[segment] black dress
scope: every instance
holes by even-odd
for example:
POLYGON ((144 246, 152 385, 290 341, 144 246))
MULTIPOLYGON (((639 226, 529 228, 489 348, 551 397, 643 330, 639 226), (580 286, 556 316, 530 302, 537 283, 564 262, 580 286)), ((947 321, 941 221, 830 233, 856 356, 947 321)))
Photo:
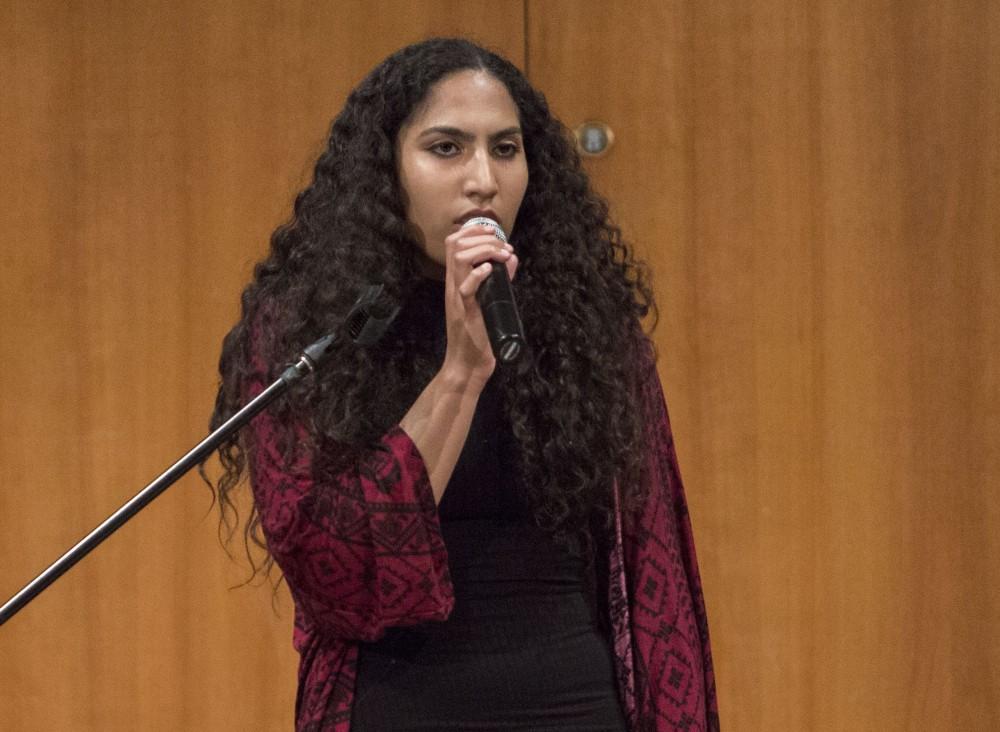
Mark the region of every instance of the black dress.
MULTIPOLYGON (((393 629, 377 642, 360 644, 351 732, 474 730, 523 730, 626 731, 626 724, 618 701, 611 652, 600 625, 592 591, 585 577, 585 561, 578 550, 562 548, 534 525, 512 467, 512 439, 494 377, 482 393, 464 449, 438 509, 455 593, 455 607, 447 621, 393 629)), ((423 326, 434 334, 434 349, 444 353, 443 286, 428 281, 406 309, 407 327, 423 326)))

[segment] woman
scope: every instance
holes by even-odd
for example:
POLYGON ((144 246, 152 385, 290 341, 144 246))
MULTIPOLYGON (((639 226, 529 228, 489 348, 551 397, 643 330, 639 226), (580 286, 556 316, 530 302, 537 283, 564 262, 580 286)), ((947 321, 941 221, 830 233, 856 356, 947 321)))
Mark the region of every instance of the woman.
POLYGON ((296 606, 294 643, 301 655, 296 721, 298 730, 528 729, 533 730, 718 729, 707 625, 686 507, 651 348, 638 323, 652 306, 651 290, 599 197, 593 194, 564 129, 518 70, 500 57, 464 40, 436 39, 404 48, 376 67, 349 96, 289 223, 279 228, 242 299, 242 318, 225 339, 220 365, 222 379, 213 425, 267 385, 304 346, 337 326, 368 283, 382 283, 402 311, 378 345, 360 348, 345 339, 313 381, 255 420, 249 432, 220 451, 225 472, 216 485, 225 522, 233 522, 232 491, 249 472, 255 501, 246 536, 262 542, 285 576, 296 606), (512 277, 530 351, 516 369, 496 366, 475 295, 495 261, 512 277), (511 235, 512 247, 468 219, 490 217, 511 235))

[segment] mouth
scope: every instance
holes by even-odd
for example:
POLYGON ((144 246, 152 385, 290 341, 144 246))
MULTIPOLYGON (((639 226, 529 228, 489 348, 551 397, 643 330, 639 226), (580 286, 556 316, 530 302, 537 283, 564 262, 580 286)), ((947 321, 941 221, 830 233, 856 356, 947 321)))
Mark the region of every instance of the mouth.
POLYGON ((499 224, 500 220, 497 214, 493 210, 487 209, 474 209, 466 212, 456 219, 455 223, 462 226, 471 219, 481 217, 491 219, 499 224))

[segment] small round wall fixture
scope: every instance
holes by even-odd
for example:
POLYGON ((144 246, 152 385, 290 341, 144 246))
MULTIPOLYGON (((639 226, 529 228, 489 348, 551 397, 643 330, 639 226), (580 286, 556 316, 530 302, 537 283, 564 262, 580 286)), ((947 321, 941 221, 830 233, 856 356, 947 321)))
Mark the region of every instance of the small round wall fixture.
POLYGON ((606 123, 599 121, 586 121, 578 126, 575 131, 578 147, 582 155, 589 157, 600 157, 607 153, 614 141, 614 133, 606 123))

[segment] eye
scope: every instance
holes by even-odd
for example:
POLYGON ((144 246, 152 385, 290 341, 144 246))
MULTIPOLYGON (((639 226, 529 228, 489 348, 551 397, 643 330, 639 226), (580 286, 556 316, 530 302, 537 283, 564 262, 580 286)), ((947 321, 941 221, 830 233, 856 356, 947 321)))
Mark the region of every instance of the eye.
POLYGON ((494 149, 497 156, 503 158, 514 158, 520 151, 520 146, 517 142, 511 141, 505 141, 496 145, 494 149))
POLYGON ((434 153, 443 157, 451 157, 459 153, 460 149, 458 145, 452 141, 448 140, 435 143, 429 147, 429 150, 434 153))

